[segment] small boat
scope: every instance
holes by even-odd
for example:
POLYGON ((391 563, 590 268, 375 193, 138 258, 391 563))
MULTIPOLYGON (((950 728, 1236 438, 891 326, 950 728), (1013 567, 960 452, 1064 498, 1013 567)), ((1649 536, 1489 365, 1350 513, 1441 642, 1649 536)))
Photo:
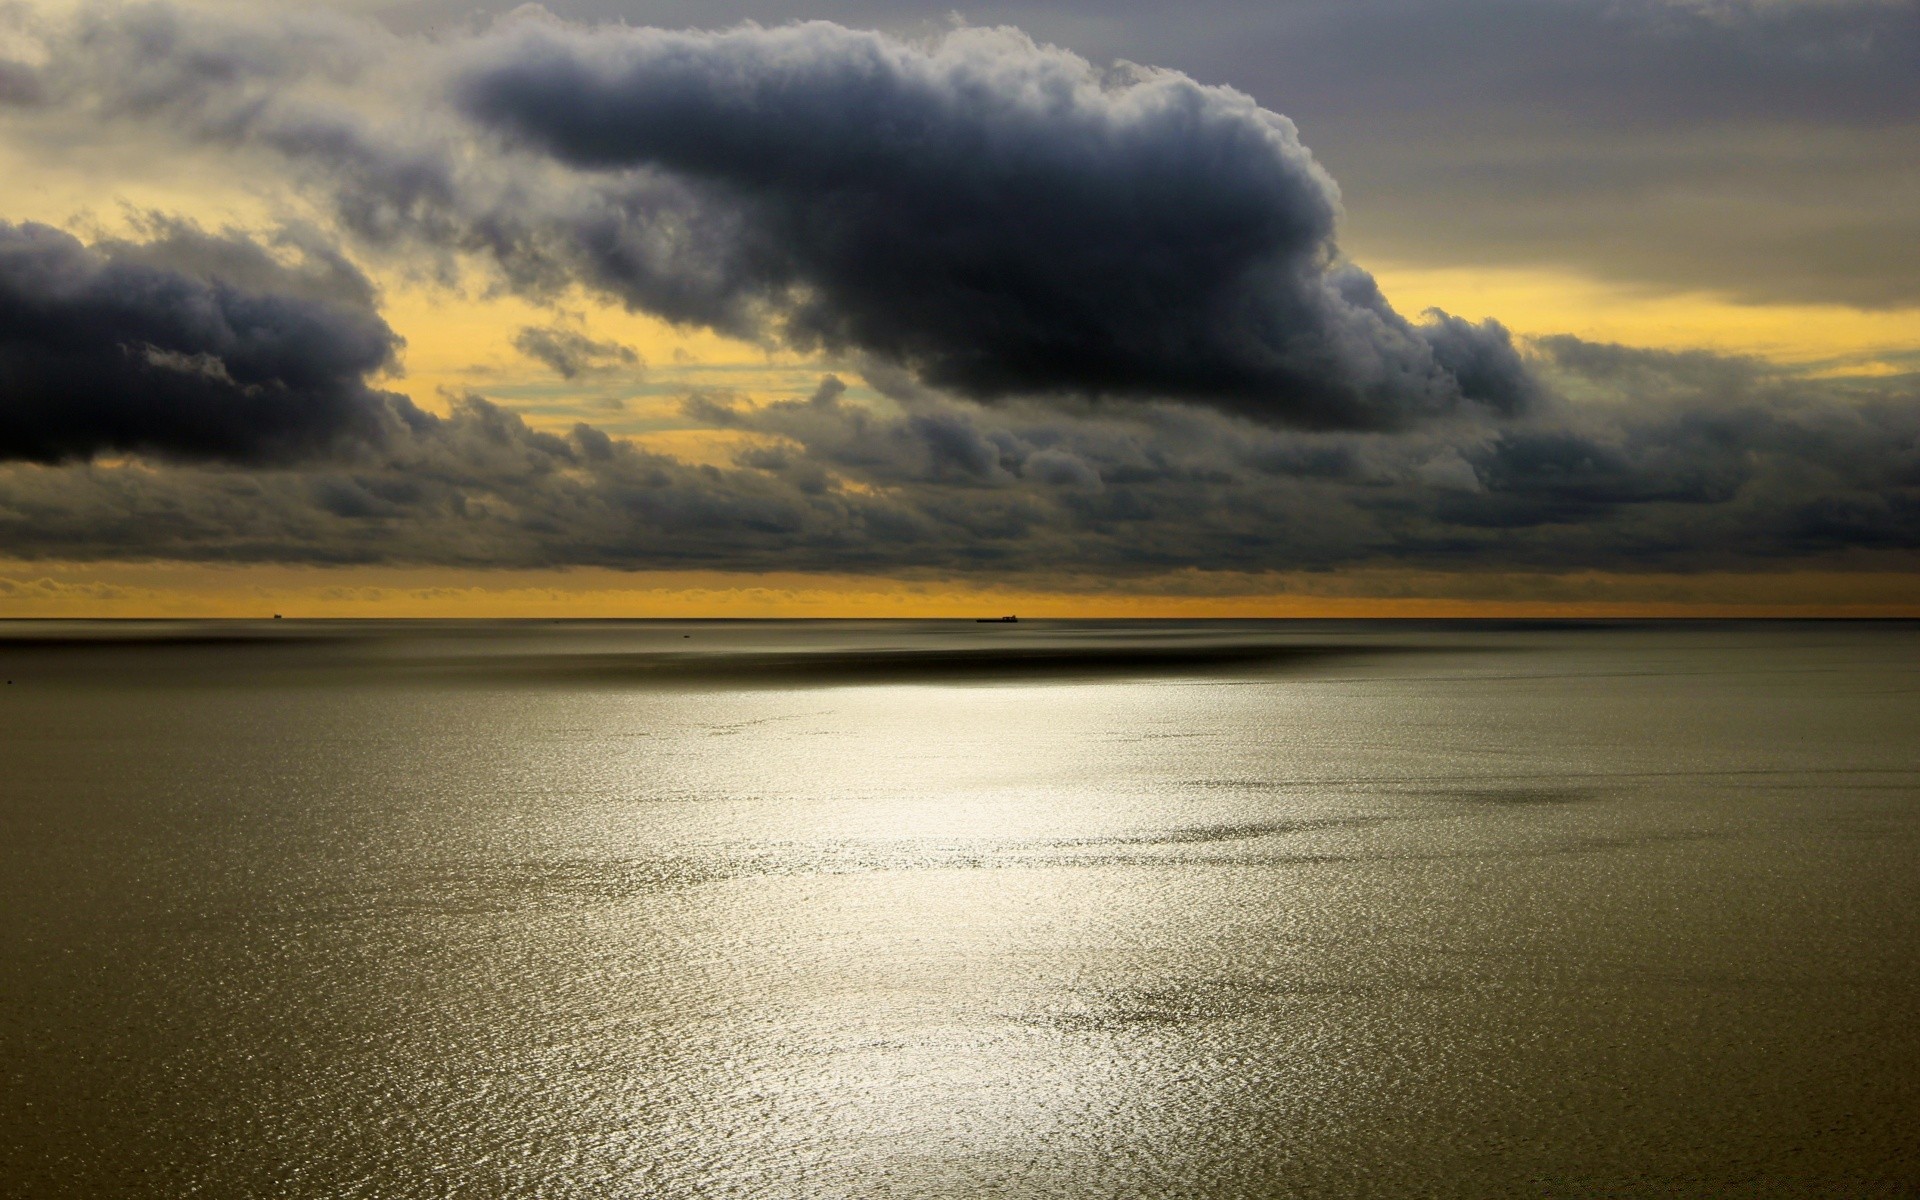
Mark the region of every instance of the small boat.
POLYGON ((1007 615, 1007 616, 992 618, 980 618, 976 619, 976 623, 1017 623, 1018 619, 1016 615, 1007 615))

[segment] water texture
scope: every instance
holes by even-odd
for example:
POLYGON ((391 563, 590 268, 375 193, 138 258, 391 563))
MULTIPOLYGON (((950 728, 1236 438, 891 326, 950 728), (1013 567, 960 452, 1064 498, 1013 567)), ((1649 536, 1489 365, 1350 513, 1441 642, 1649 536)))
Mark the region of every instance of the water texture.
POLYGON ((281 623, 0 623, 0 941, 0 1194, 28 1197, 1031 1197, 1643 1194, 1913 1195, 1920 1174, 1920 626, 1908 624, 926 623, 281 623))

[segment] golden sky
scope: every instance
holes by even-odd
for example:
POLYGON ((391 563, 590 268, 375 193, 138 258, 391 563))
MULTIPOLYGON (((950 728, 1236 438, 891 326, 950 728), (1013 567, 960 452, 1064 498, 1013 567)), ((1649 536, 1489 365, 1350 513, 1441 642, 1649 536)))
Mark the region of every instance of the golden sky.
MULTIPOLYGON (((537 572, 474 568, 248 566, 136 562, 9 561, 0 544, 0 616, 256 615, 268 609, 307 615, 962 615, 1011 609, 1035 615, 1327 615, 1753 612, 1920 613, 1914 578, 1877 559, 1871 571, 1819 565, 1744 574, 1350 568, 1320 573, 1143 575, 1038 592, 994 585, 971 576, 908 578, 839 573, 764 575, 589 569, 537 572)), ((853 364, 757 344, 628 309, 583 288, 538 303, 503 290, 485 271, 471 270, 458 282, 432 278, 419 264, 356 251, 356 260, 380 289, 380 312, 405 342, 400 374, 377 382, 440 414, 455 397, 475 392, 520 414, 535 429, 566 430, 579 421, 684 463, 727 467, 744 446, 780 444, 771 433, 715 428, 684 413, 688 394, 709 394, 751 405, 806 397, 829 371, 849 382, 848 403, 886 406, 853 364), (521 330, 544 325, 631 349, 637 359, 567 379, 514 347, 521 330)), ((1771 363, 1811 379, 1870 380, 1907 375, 1920 367, 1920 307, 1795 299, 1764 302, 1720 288, 1592 275, 1564 266, 1487 266, 1432 245, 1416 262, 1368 253, 1371 247, 1406 240, 1370 238, 1371 211, 1363 203, 1347 216, 1341 243, 1403 314, 1436 308, 1474 320, 1496 316, 1519 340, 1563 334, 1650 350, 1705 351, 1771 363)), ((185 218, 207 228, 267 229, 289 219, 325 223, 324 213, 278 180, 218 167, 218 150, 117 140, 60 148, 31 133, 0 141, 0 217, 47 222, 92 238, 138 235, 144 212, 185 218)))

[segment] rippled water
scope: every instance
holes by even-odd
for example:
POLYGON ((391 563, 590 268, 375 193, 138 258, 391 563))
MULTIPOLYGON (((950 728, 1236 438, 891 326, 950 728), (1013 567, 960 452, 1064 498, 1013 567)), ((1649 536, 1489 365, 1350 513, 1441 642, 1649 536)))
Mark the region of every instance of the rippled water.
POLYGON ((1920 627, 1900 624, 1516 626, 1283 623, 0 625, 0 1191, 26 1196, 1056 1197, 1642 1193, 1914 1194, 1920 1179, 1920 627))

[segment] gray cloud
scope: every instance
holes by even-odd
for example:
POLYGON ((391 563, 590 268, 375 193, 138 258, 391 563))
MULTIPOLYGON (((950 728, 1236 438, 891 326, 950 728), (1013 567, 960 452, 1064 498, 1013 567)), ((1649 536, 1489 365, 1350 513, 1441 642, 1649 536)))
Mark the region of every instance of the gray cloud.
POLYGON ((579 330, 556 323, 545 326, 522 327, 513 338, 513 346, 526 356, 544 364, 563 378, 571 380, 583 375, 619 367, 638 367, 641 358, 632 348, 617 342, 590 338, 579 330))
POLYGON ((368 377, 393 365, 398 339, 373 308, 367 281, 342 260, 289 235, 300 255, 289 266, 243 236, 214 236, 180 224, 163 225, 149 242, 107 241, 91 246, 46 225, 0 223, 0 458, 56 462, 115 452, 243 462, 271 461, 322 453, 350 442, 378 441, 414 411, 404 399, 369 387, 368 377))

